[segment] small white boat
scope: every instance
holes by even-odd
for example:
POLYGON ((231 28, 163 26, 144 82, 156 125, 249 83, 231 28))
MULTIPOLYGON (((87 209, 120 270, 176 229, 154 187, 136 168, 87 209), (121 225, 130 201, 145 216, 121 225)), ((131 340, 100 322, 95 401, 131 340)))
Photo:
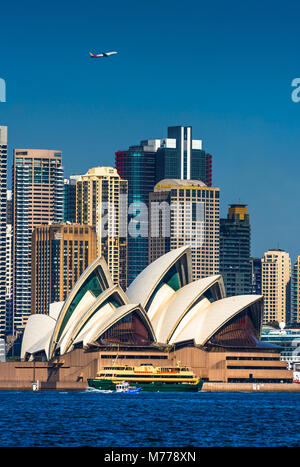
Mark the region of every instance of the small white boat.
POLYGON ((125 381, 119 382, 121 383, 116 384, 116 392, 135 393, 137 393, 141 391, 141 388, 139 387, 133 387, 129 386, 129 383, 125 381))
POLYGON ((39 389, 39 381, 37 380, 36 382, 32 382, 32 390, 34 391, 38 391, 39 389))

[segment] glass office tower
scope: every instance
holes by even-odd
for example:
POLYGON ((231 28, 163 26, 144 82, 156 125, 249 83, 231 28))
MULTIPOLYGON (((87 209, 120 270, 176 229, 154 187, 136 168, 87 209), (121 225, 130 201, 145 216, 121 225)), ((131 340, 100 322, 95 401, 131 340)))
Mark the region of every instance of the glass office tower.
POLYGON ((247 205, 239 204, 233 204, 229 207, 227 219, 220 219, 220 273, 222 274, 227 296, 232 296, 244 294, 250 294, 252 289, 252 271, 250 261, 250 228, 249 215, 247 205))
POLYGON ((162 140, 162 145, 158 148, 156 158, 156 174, 155 181, 157 184, 160 180, 167 179, 187 179, 200 180, 208 186, 212 186, 212 155, 205 152, 202 148, 202 140, 192 140, 192 127, 174 126, 176 127, 168 127, 168 137, 162 140))
POLYGON ((76 181, 81 177, 78 175, 72 175, 68 178, 64 178, 64 209, 63 222, 70 222, 74 223, 76 220, 76 181))
POLYGON ((143 217, 140 215, 142 208, 148 210, 149 200, 149 193, 153 191, 155 180, 155 161, 157 144, 159 144, 157 140, 151 140, 142 142, 139 146, 132 146, 126 151, 120 151, 115 153, 115 162, 117 171, 121 178, 128 181, 128 224, 133 228, 128 231, 128 255, 127 260, 128 264, 127 279, 128 286, 148 264, 148 217, 143 217))
POLYGON ((142 140, 139 145, 130 146, 128 150, 115 152, 115 166, 121 178, 128 181, 129 224, 128 245, 128 286, 135 278, 148 264, 148 253, 149 243, 147 237, 148 233, 146 216, 142 216, 139 207, 146 206, 149 210, 149 194, 153 192, 155 184, 164 179, 192 179, 201 181, 208 187, 212 186, 212 156, 202 149, 202 140, 192 140, 192 127, 177 126, 168 128, 168 138, 142 140))

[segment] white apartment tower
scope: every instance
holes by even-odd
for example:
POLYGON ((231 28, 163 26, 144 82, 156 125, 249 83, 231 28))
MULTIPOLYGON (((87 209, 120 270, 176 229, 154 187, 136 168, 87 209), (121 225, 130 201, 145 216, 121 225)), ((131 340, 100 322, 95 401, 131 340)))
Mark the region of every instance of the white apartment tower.
POLYGON ((275 322, 283 322, 288 323, 290 319, 290 292, 291 270, 291 261, 288 253, 279 249, 274 249, 266 252, 262 260, 262 294, 264 297, 264 324, 275 322))

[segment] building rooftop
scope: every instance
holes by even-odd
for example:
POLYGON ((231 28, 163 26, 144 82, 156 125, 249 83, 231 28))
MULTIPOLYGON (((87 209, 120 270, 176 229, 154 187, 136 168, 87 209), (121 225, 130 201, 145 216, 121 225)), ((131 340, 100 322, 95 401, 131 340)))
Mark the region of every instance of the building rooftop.
POLYGON ((154 188, 154 191, 165 190, 171 190, 172 188, 185 187, 190 187, 194 186, 199 187, 206 187, 207 185, 203 182, 199 180, 174 179, 164 179, 157 183, 154 188))

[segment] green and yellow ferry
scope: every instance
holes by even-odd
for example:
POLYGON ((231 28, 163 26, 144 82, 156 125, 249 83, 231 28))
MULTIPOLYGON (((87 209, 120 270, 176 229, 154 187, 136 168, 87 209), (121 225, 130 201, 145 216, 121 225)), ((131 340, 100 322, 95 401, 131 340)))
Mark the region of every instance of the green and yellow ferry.
POLYGON ((131 384, 142 388, 142 391, 153 392, 197 392, 201 390, 203 382, 197 378, 189 368, 180 366, 174 367, 155 367, 151 364, 146 363, 139 366, 115 366, 105 367, 98 372, 95 378, 88 379, 88 383, 89 387, 101 390, 115 390, 118 383, 125 381, 131 384))

